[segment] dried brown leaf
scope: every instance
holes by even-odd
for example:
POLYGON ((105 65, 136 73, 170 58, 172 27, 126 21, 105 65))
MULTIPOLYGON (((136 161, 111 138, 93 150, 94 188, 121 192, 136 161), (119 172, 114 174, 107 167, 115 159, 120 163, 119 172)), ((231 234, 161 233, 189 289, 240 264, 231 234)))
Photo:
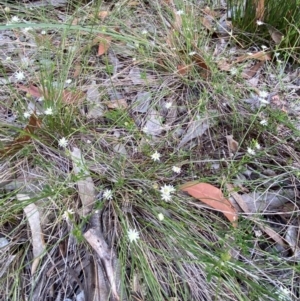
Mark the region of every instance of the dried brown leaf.
POLYGON ((218 188, 210 184, 206 183, 202 183, 194 184, 186 183, 180 187, 181 190, 187 192, 192 196, 200 200, 204 203, 217 210, 223 213, 231 223, 235 226, 237 225, 237 211, 232 205, 229 200, 224 197, 222 191, 218 188))
POLYGON ((242 77, 246 79, 250 79, 255 76, 255 75, 260 68, 264 65, 264 61, 259 61, 257 62, 249 68, 243 71, 241 75, 242 75, 242 77))
POLYGON ((255 1, 256 11, 256 20, 258 20, 263 21, 264 17, 265 7, 265 0, 257 0, 255 1))
POLYGON ((123 109, 128 107, 128 105, 126 99, 116 99, 118 100, 107 101, 103 103, 109 108, 112 109, 123 109))
POLYGON ((219 61, 218 61, 217 65, 220 70, 225 71, 230 71, 232 68, 232 64, 230 64, 225 60, 224 59, 219 61))
POLYGON ((192 65, 187 65, 181 64, 177 66, 177 73, 181 75, 184 75, 188 74, 191 70, 192 69, 192 65))
POLYGON ((108 50, 110 46, 112 38, 110 38, 112 37, 107 35, 101 34, 100 34, 95 38, 93 40, 92 45, 98 45, 98 50, 97 55, 100 56, 106 53, 108 50))
POLYGON ((41 89, 40 88, 33 85, 30 85, 27 87, 23 85, 19 84, 17 86, 19 90, 23 91, 27 93, 33 97, 37 97, 38 98, 42 96, 43 94, 41 89))
POLYGON ((98 17, 103 21, 105 20, 109 13, 108 11, 101 11, 98 13, 98 17))
POLYGON ((30 116, 28 125, 24 128, 23 133, 20 134, 18 138, 17 138, 12 142, 5 146, 3 150, 2 148, 0 151, 1 158, 3 156, 12 155, 16 153, 19 150, 23 148, 23 146, 31 141, 31 135, 34 134, 36 128, 40 128, 42 123, 42 121, 37 117, 38 116, 34 113, 30 116))
POLYGON ((228 149, 230 153, 236 153, 238 149, 239 145, 239 143, 237 141, 233 139, 233 135, 227 135, 226 137, 227 141, 228 149))
POLYGON ((214 24, 213 22, 213 18, 210 16, 203 16, 205 17, 201 17, 200 20, 201 24, 209 31, 213 31, 214 24))
POLYGON ((236 63, 242 62, 249 59, 253 59, 262 61, 266 61, 271 60, 271 58, 270 54, 264 51, 260 51, 255 53, 250 53, 239 57, 233 62, 236 63))

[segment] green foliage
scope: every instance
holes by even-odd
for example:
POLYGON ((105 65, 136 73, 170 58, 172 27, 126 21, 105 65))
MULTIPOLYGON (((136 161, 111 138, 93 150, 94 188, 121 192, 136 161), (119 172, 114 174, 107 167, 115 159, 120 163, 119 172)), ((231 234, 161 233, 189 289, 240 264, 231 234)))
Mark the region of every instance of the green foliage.
POLYGON ((300 43, 300 33, 299 29, 300 23, 300 8, 296 1, 274 0, 265 0, 263 20, 264 24, 259 27, 256 23, 258 17, 257 12, 257 8, 254 1, 234 0, 229 0, 228 4, 228 8, 231 13, 233 24, 235 28, 240 30, 239 38, 248 45, 254 41, 261 45, 263 43, 268 43, 273 47, 275 43, 272 37, 275 31, 279 31, 283 36, 282 42, 276 47, 280 49, 287 49, 293 52, 299 51, 300 43))

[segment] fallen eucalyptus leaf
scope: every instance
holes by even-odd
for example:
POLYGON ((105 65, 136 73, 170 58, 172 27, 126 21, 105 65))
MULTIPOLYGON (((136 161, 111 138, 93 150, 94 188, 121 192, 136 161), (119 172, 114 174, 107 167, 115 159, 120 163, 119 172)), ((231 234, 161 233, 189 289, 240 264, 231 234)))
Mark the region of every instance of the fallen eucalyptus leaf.
MULTIPOLYGON (((43 232, 41 226, 40 214, 38 210, 38 207, 34 204, 32 203, 28 205, 23 209, 28 221, 30 227, 32 238, 32 248, 34 259, 32 263, 31 270, 32 275, 36 272, 41 256, 44 252, 46 248, 43 232)), ((28 195, 24 194, 17 194, 16 196, 18 201, 23 201, 31 199, 28 195)))

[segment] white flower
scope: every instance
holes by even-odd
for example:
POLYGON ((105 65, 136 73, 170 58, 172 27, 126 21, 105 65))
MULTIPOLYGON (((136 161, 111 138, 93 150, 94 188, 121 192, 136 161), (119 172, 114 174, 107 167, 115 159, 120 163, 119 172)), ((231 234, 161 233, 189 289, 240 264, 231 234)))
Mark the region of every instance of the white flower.
POLYGON ((267 126, 268 123, 267 120, 264 119, 260 121, 260 124, 264 126, 267 126))
POLYGON ((254 146, 255 148, 259 150, 260 148, 261 150, 261 147, 259 143, 257 141, 254 146))
POLYGON ((46 114, 44 115, 53 115, 53 109, 50 107, 46 109, 44 113, 46 114))
POLYGON ((259 26, 264 24, 265 23, 259 20, 256 21, 256 22, 258 26, 259 26))
POLYGON ((129 240, 131 243, 137 241, 139 238, 139 233, 134 229, 129 229, 127 233, 129 240))
POLYGON ((58 145, 59 143, 59 146, 64 148, 67 147, 68 143, 68 140, 64 137, 60 139, 58 145))
POLYGON ((238 73, 238 69, 234 67, 230 69, 230 71, 231 75, 236 75, 238 73))
POLYGON ((165 201, 170 201, 171 199, 171 193, 175 191, 175 188, 171 185, 166 185, 166 184, 160 188, 161 198, 165 201))
POLYGON ((171 200, 171 195, 168 193, 162 193, 161 196, 162 200, 166 201, 167 202, 171 200))
POLYGON ((46 35, 46 31, 44 30, 42 30, 41 33, 42 35, 46 35))
POLYGON ((175 191, 175 190, 174 186, 170 185, 166 185, 166 184, 160 188, 161 195, 162 194, 169 195, 171 193, 175 191))
POLYGON ((31 113, 27 111, 23 113, 24 118, 29 118, 31 115, 31 113))
POLYGON ((194 51, 191 52, 187 55, 192 56, 196 54, 196 52, 194 51))
POLYGON ((68 210, 64 211, 63 216, 64 219, 69 220, 70 218, 74 213, 75 212, 71 209, 66 209, 68 210))
POLYGON ((72 79, 68 79, 64 82, 67 84, 68 84, 72 83, 72 79))
POLYGON ((178 10, 176 13, 176 15, 183 15, 184 13, 184 11, 182 10, 178 10))
POLYGON ((255 155, 255 151, 249 147, 247 149, 248 154, 253 155, 255 155))
POLYGON ((159 213, 158 216, 158 220, 160 221, 164 220, 164 215, 161 213, 159 213))
POLYGON ((269 94, 268 92, 264 91, 259 91, 259 97, 263 98, 267 98, 269 94))
POLYGON ((161 156, 161 154, 156 151, 156 152, 151 155, 152 160, 155 161, 159 161, 161 156))
POLYGON ((148 32, 146 29, 142 30, 141 34, 142 33, 144 35, 148 34, 148 32))
POLYGON ((104 199, 109 200, 111 200, 113 196, 112 191, 109 189, 105 189, 103 193, 103 195, 104 199))
POLYGON ((165 105, 166 110, 167 109, 171 108, 172 104, 172 102, 166 102, 165 105))
POLYGON ((11 23, 17 23, 21 21, 19 17, 17 16, 13 16, 11 19, 11 23))
POLYGON ((181 172, 181 168, 176 166, 173 166, 172 169, 172 171, 178 174, 181 172))
POLYGON ((17 71, 14 75, 15 78, 19 81, 21 81, 25 79, 25 76, 23 72, 21 71, 17 71))
POLYGON ((254 233, 256 237, 261 237, 263 233, 262 232, 261 230, 254 230, 254 233))

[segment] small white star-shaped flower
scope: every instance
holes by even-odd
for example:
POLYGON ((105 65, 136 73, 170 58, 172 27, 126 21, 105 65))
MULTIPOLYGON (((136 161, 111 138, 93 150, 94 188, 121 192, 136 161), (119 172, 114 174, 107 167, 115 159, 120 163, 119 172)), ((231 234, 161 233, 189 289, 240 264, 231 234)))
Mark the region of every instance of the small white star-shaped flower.
POLYGON ((174 186, 170 185, 166 185, 166 184, 160 188, 160 192, 163 194, 169 194, 175 191, 175 190, 174 186))
POLYGON ((247 149, 248 154, 253 155, 255 155, 255 151, 249 147, 247 149))
POLYGON ((259 26, 264 24, 265 23, 259 20, 257 20, 256 23, 258 26, 259 26))
POLYGON ((162 193, 161 196, 162 200, 167 201, 165 202, 169 202, 171 199, 171 195, 168 193, 162 193))
POLYGON ((104 199, 109 200, 111 200, 113 196, 112 191, 109 189, 105 189, 103 193, 103 195, 104 199))
POLYGON ((15 78, 19 81, 21 81, 25 79, 25 76, 23 72, 21 71, 17 71, 14 75, 15 78))
POLYGON ((44 30, 42 30, 41 33, 42 35, 46 35, 47 32, 44 30))
POLYGON ((172 171, 178 174, 181 172, 181 168, 176 166, 173 166, 172 169, 172 171))
POLYGON ((172 102, 166 102, 165 105, 166 110, 167 109, 171 108, 172 104, 172 102))
POLYGON ((127 233, 128 237, 128 238, 131 243, 137 241, 139 239, 139 235, 138 231, 137 231, 134 229, 129 229, 127 233))
POLYGON ((196 52, 194 51, 191 52, 187 55, 192 56, 196 54, 196 52))
POLYGON ((23 114, 24 118, 29 118, 31 115, 29 111, 25 111, 23 114))
POLYGON ((267 98, 269 94, 268 92, 264 91, 259 91, 259 97, 263 98, 267 98))
POLYGON ((21 21, 19 17, 17 16, 13 16, 11 19, 11 23, 19 23, 21 21))
POLYGON ((75 212, 71 209, 66 209, 68 210, 64 211, 63 218, 67 220, 71 219, 70 218, 74 213, 75 212))
POLYGON ((46 114, 44 115, 53 115, 53 109, 50 107, 46 109, 44 113, 46 114))
POLYGON ((143 29, 141 33, 143 34, 141 35, 144 35, 148 34, 148 31, 145 29, 144 30, 143 29))
POLYGON ((260 124, 264 126, 267 126, 268 123, 267 120, 264 119, 260 121, 260 124))
POLYGON ((58 144, 59 144, 60 147, 66 148, 68 144, 68 140, 64 137, 60 139, 58 144))
POLYGON ((156 151, 156 152, 151 155, 152 160, 155 161, 159 161, 161 156, 161 154, 156 151))
POLYGON ((261 149, 261 147, 259 143, 257 141, 254 146, 256 149, 261 149))
POLYGON ((164 220, 164 215, 161 213, 159 213, 158 216, 158 220, 160 221, 164 220))
POLYGON ((236 75, 238 73, 238 69, 234 67, 230 69, 230 71, 231 75, 236 75))

